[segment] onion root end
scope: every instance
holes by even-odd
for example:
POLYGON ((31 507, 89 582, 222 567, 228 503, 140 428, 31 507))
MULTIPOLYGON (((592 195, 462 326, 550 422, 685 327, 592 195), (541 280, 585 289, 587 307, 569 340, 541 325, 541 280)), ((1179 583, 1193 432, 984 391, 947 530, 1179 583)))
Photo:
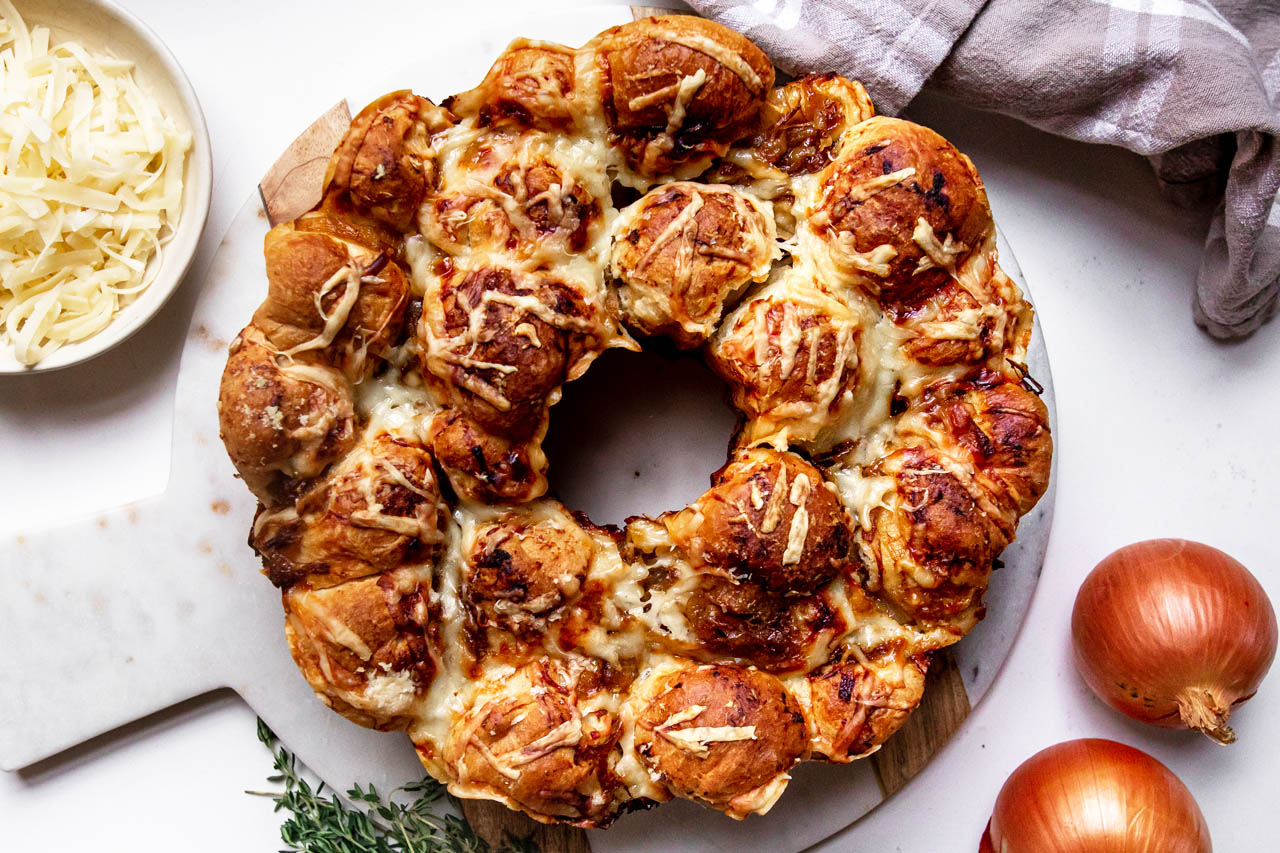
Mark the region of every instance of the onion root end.
POLYGON ((1188 688, 1177 697, 1180 718, 1187 727, 1200 731, 1221 745, 1228 745, 1236 742, 1236 736, 1233 730, 1227 723, 1230 710, 1230 703, 1222 701, 1213 690, 1205 688, 1188 688))

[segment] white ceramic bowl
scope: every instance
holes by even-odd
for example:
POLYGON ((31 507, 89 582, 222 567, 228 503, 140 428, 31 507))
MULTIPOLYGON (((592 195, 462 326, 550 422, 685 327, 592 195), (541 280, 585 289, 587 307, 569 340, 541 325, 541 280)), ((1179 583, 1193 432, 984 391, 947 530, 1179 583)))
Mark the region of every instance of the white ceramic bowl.
POLYGON ((135 80, 153 94, 178 126, 191 132, 193 142, 185 163, 182 207, 177 229, 171 241, 164 247, 160 270, 148 288, 131 304, 120 310, 105 329, 84 341, 64 346, 30 368, 17 361, 8 342, 0 341, 0 373, 26 373, 52 370, 77 364, 109 350, 138 331, 166 303, 188 271, 207 218, 211 196, 212 164, 208 133, 197 97, 180 65, 156 34, 137 18, 108 0, 11 0, 29 27, 49 26, 53 42, 73 38, 93 52, 104 52, 135 63, 135 80))

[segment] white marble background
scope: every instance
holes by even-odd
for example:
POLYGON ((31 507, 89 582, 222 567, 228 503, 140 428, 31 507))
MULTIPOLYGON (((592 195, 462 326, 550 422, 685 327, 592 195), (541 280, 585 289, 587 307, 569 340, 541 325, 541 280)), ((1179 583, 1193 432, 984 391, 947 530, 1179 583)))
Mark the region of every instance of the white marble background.
MULTIPOLYGON (((1280 754, 1280 673, 1235 718, 1240 743, 1224 750, 1204 740, 1139 728, 1097 704, 1073 674, 1067 637, 1070 603, 1082 575, 1113 547, 1144 537, 1170 535, 1200 539, 1228 550, 1256 572, 1275 601, 1280 602, 1280 549, 1272 535, 1280 461, 1272 438, 1280 418, 1280 333, 1274 323, 1243 344, 1215 344, 1190 323, 1190 293, 1207 217, 1184 214, 1161 201, 1144 162, 1128 153, 1056 140, 1007 120, 926 98, 912 116, 937 128, 973 157, 986 180, 997 219, 1015 249, 1040 309, 1058 394, 1058 504, 1043 579, 1009 663, 959 735, 906 791, 825 845, 832 850, 972 851, 1002 780, 1021 760, 1043 746, 1072 737, 1104 735, 1156 754, 1187 782, 1206 814, 1218 850, 1253 849, 1280 833, 1280 814, 1265 805, 1274 797, 1274 757, 1280 754)), ((433 80, 456 80, 463 63, 447 62, 451 32, 507 28, 533 11, 529 3, 412 4, 391 2, 275 4, 237 0, 201 5, 124 0, 171 45, 201 96, 214 144, 214 204, 196 270, 208 263, 222 233, 271 161, 301 128, 343 94, 357 104, 411 74, 433 80)), ((0 775, 0 817, 9 850, 278 850, 277 819, 267 802, 242 794, 269 774, 269 755, 255 742, 253 713, 229 692, 197 701, 20 773, 0 775)), ((1 535, 11 536, 58 519, 87 515, 160 492, 168 478, 177 358, 195 295, 196 274, 146 332, 86 368, 45 376, 0 379, 1 535)), ((556 33, 564 18, 530 22, 519 31, 567 40, 627 17, 623 7, 594 5, 573 14, 572 33, 556 33)), ((431 96, 468 84, 467 76, 454 85, 405 80, 431 96)), ((475 67, 485 66, 506 37, 497 37, 475 67)))

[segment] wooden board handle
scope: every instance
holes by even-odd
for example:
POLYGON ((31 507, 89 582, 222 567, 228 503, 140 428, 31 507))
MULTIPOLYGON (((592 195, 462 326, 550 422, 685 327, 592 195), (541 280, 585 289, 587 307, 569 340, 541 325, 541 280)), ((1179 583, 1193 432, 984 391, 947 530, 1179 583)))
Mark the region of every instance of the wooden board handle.
POLYGON ((921 704, 897 733, 891 737, 871 758, 881 790, 887 798, 905 786, 931 759, 966 719, 971 709, 970 702, 952 652, 947 648, 934 653, 927 675, 925 690, 921 704))
POLYGON ((489 844, 491 849, 497 850, 509 836, 516 839, 531 838, 542 853, 590 853, 590 846, 585 831, 571 826, 541 824, 521 813, 513 811, 499 803, 487 800, 460 800, 461 806, 465 818, 478 835, 489 844))
POLYGON ((320 199, 325 172, 332 154, 350 125, 352 115, 345 100, 337 103, 316 120, 293 141, 260 181, 259 190, 269 223, 273 226, 290 221, 311 210, 320 199))

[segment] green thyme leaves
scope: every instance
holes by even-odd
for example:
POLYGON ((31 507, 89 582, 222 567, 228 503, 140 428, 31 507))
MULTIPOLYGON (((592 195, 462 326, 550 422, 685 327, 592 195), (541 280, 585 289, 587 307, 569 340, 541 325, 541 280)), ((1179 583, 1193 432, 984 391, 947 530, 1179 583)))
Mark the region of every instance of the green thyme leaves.
POLYGON ((281 838, 287 846, 281 853, 481 853, 539 853, 533 839, 508 837, 495 852, 463 819, 438 808, 450 798, 444 786, 429 777, 398 788, 384 795, 373 786, 356 786, 347 792, 347 802, 329 792, 321 781, 314 787, 301 773, 295 756, 282 746, 267 725, 259 719, 257 737, 273 753, 275 773, 267 780, 283 789, 277 792, 246 792, 274 799, 275 811, 289 813, 281 826, 281 838))

